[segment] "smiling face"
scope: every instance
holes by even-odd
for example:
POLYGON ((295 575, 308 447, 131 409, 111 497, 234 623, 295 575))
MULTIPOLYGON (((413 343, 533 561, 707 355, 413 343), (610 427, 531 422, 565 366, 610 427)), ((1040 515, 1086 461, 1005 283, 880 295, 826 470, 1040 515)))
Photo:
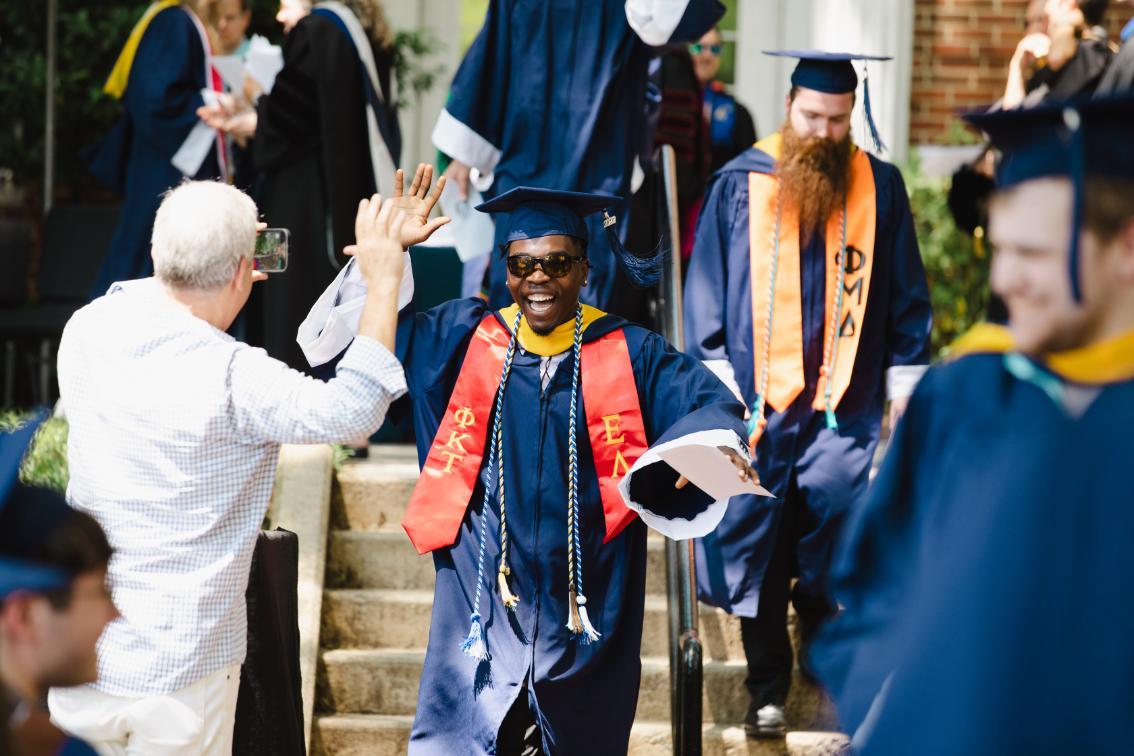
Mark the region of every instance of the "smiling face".
POLYGON ((578 259, 563 277, 553 278, 544 271, 542 266, 534 268, 528 275, 521 277, 508 271, 507 286, 529 326, 536 334, 545 335, 575 316, 579 300, 579 294, 587 275, 588 265, 583 254, 582 245, 576 238, 563 235, 554 235, 539 238, 518 240, 511 243, 506 252, 507 256, 529 255, 537 260, 557 253, 570 255, 578 259))
POLYGON ((991 268, 991 287, 1004 301, 1009 313, 1009 326, 1017 347, 1025 353, 1042 354, 1078 346, 1080 332, 1085 328, 1086 313, 1076 306, 1072 298, 1067 269, 1071 228, 1072 186, 1067 178, 1044 178, 1025 182, 996 194, 990 206, 989 236, 995 250, 991 268))

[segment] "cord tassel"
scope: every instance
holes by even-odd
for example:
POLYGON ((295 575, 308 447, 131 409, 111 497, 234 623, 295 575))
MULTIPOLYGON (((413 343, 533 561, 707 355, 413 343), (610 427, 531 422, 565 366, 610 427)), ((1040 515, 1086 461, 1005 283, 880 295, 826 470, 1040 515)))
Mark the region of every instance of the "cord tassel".
POLYGON ((583 627, 579 609, 580 609, 577 598, 577 594, 573 589, 569 593, 569 616, 568 621, 565 626, 573 635, 580 635, 583 631, 583 627))
POLYGON ((578 594, 576 598, 576 604, 581 627, 580 642, 587 644, 595 642, 600 638, 600 633, 597 632, 591 623, 586 608, 587 599, 584 595, 578 594))
POLYGON ((479 613, 473 612, 470 617, 471 625, 469 633, 461 647, 463 653, 479 661, 487 661, 489 657, 483 635, 483 629, 479 613))
POLYGON ((514 610, 521 600, 517 595, 513 594, 509 587, 507 577, 510 573, 510 569, 505 566, 501 566, 498 575, 498 587, 503 605, 509 610, 514 610))

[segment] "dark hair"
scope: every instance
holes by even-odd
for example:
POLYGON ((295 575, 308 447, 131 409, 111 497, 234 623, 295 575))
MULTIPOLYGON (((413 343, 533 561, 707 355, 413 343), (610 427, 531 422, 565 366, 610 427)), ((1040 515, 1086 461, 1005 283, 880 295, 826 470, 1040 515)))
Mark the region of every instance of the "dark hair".
POLYGON ((1124 179, 1095 175, 1086 177, 1083 208, 1083 227, 1090 231, 1104 243, 1111 241, 1134 219, 1134 181, 1124 179))
MULTIPOLYGON (((54 490, 18 484, 9 495, 0 515, 0 554, 58 568, 72 576, 107 567, 112 555, 112 549, 102 528, 92 517, 69 506, 62 495, 54 490)), ((65 609, 70 603, 72 591, 69 587, 42 592, 55 609, 65 609)))
POLYGON ((1088 25, 1093 26, 1101 25, 1110 0, 1078 0, 1078 8, 1082 12, 1085 21, 1088 25))

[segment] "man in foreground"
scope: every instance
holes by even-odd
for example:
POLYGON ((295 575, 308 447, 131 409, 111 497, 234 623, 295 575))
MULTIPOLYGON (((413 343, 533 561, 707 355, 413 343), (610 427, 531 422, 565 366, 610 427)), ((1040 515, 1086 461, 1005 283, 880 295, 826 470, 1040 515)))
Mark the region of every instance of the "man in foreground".
POLYGON ((830 554, 845 517, 864 493, 887 399, 893 426, 928 361, 931 316, 926 282, 904 185, 899 170, 856 147, 849 132, 858 78, 851 61, 865 56, 804 51, 773 54, 797 57, 784 127, 725 166, 715 177, 702 212, 685 292, 685 331, 689 352, 715 370, 749 407, 749 437, 762 483, 778 498, 736 500, 719 528, 699 543, 697 573, 702 599, 740 616, 751 700, 745 728, 752 737, 779 737, 785 730, 783 710, 791 683, 793 654, 785 621, 789 597, 797 610, 804 638, 835 609, 827 582, 830 554))
MULTIPOLYGON (((646 524, 676 539, 702 535, 717 524, 732 490, 757 491, 742 440, 741 408, 716 378, 698 362, 677 352, 656 334, 579 302, 589 270, 587 216, 616 203, 616 197, 520 187, 478 208, 484 212, 508 213, 500 256, 514 304, 496 312, 478 298, 452 301, 417 315, 407 312, 399 327, 398 349, 406 368, 422 474, 402 524, 419 553, 432 552, 437 577, 429 640, 409 749, 412 754, 626 753, 637 701, 645 588, 646 524), (671 455, 700 455, 698 464, 686 465, 671 455)), ((332 358, 351 337, 333 326, 338 314, 351 310, 351 273, 347 270, 310 317, 308 338, 300 337, 314 363, 332 358)), ((645 284, 659 261, 627 257, 610 226, 608 242, 631 274, 645 284)), ((426 217, 437 197, 427 197, 429 170, 420 168, 409 193, 423 198, 419 218, 426 217)))
POLYGON ((404 374, 393 355, 397 296, 403 265, 399 224, 389 225, 390 208, 379 214, 380 201, 368 202, 358 213, 356 260, 368 287, 358 335, 328 383, 316 381, 224 333, 247 300, 253 282, 265 275, 252 269, 257 226, 255 204, 239 190, 214 182, 189 182, 168 193, 154 221, 153 250, 155 278, 122 283, 75 314, 64 331, 59 352, 59 383, 69 422, 69 501, 103 525, 117 553, 109 572, 122 619, 108 627, 99 647, 99 680, 91 686, 52 690, 49 706, 57 722, 103 749, 166 754, 224 754, 230 752, 240 667, 246 651, 246 590, 255 539, 268 505, 281 443, 348 442, 377 430, 391 401, 405 392, 404 374))
POLYGON ((931 370, 918 386, 865 506, 852 521, 835 573, 835 593, 842 610, 815 644, 815 665, 835 698, 843 724, 856 735, 857 754, 1121 753, 1128 750, 1129 736, 1122 726, 1134 710, 1130 670, 1134 668, 1134 613, 1125 598, 1134 592, 1129 428, 1134 415, 1134 145, 1130 138, 1134 99, 972 116, 1004 153, 990 210, 990 238, 995 248, 990 285, 1008 306, 1009 328, 985 326, 959 343, 951 362, 931 370))

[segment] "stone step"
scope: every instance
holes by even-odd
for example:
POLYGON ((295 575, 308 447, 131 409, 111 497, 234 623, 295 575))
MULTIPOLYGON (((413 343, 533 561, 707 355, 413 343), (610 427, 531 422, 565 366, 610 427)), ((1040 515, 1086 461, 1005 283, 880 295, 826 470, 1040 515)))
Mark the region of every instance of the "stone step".
MULTIPOLYGON (((312 756, 400 756, 406 753, 413 716, 367 715, 332 715, 317 717, 314 724, 312 756)), ((704 756, 838 756, 846 753, 846 737, 837 733, 800 731, 789 733, 785 741, 762 741, 748 740, 740 726, 705 725, 702 732, 704 756)), ((668 722, 639 721, 633 725, 628 752, 629 756, 672 756, 671 729, 668 722)))
MULTIPOLYGON (((356 714, 411 715, 415 709, 421 669, 424 661, 424 650, 358 649, 339 649, 322 651, 316 694, 316 711, 323 713, 356 714)), ((743 661, 710 661, 704 663, 703 721, 707 723, 732 724, 742 723, 749 698, 743 686, 745 666, 743 661)), ((636 718, 643 720, 667 721, 670 711, 668 658, 650 657, 642 660, 642 678, 636 718)), ((837 730, 830 705, 816 688, 803 683, 798 677, 786 709, 790 725, 809 730, 837 730)))
MULTIPOLYGON (((330 535, 327 559, 326 588, 367 588, 431 590, 435 582, 432 556, 418 554, 403 531, 377 531, 333 530, 330 535)), ((647 540, 647 565, 646 594, 664 595, 666 588, 664 539, 647 540)))
POLYGON ((338 471, 332 493, 332 511, 331 520, 333 528, 366 531, 398 528, 419 475, 416 448, 408 445, 381 446, 371 445, 369 459, 349 461, 338 471))
MULTIPOLYGON (((409 650, 422 648, 428 633, 433 596, 431 590, 333 589, 324 592, 321 644, 325 649, 348 648, 385 648, 409 650)), ((705 658, 713 660, 744 659, 738 620, 715 608, 701 605, 701 635, 705 658)), ((668 621, 666 600, 663 596, 647 596, 641 652, 643 656, 668 656, 668 621)))

